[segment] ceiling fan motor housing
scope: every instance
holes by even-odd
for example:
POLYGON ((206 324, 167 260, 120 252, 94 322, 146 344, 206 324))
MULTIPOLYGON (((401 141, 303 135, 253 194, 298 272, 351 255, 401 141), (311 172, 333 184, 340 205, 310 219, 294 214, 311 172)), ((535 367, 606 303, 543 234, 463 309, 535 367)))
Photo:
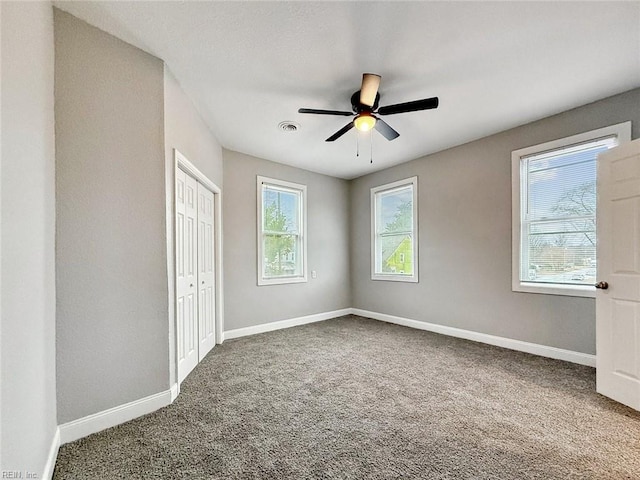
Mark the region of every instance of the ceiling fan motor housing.
POLYGON ((358 114, 362 112, 370 112, 375 111, 378 107, 380 97, 380 93, 376 93, 375 101, 371 107, 360 103, 360 90, 354 93, 351 98, 351 102, 353 111, 358 114))

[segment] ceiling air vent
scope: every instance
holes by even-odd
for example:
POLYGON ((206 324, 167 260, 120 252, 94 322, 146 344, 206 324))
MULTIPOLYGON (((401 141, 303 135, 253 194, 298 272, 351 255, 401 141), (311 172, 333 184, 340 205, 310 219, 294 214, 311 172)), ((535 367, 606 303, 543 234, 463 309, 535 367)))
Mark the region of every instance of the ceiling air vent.
POLYGON ((300 125, 294 122, 288 121, 283 121, 278 124, 278 129, 283 131, 286 132, 295 132, 300 129, 300 125))

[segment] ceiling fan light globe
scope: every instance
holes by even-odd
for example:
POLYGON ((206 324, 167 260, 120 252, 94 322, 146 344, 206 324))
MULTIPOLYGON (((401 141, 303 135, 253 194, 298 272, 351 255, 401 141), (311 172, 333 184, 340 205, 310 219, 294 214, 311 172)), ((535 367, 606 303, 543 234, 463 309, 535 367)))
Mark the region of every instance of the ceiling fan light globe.
POLYGON ((369 131, 374 128, 376 121, 375 117, 367 114, 362 114, 355 118, 354 122, 354 126, 361 132, 365 132, 369 131))

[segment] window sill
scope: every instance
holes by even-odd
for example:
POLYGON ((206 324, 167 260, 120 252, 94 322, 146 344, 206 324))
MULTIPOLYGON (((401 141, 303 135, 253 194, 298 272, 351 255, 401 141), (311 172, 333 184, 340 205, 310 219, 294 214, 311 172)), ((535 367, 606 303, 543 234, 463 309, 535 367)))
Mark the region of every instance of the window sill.
POLYGON ((295 277, 291 277, 269 278, 262 278, 258 279, 258 286, 290 284, 307 282, 307 276, 297 276, 295 277))
POLYGON ((410 276, 390 275, 386 275, 376 274, 372 275, 371 279, 375 281, 386 281, 401 282, 414 283, 418 283, 418 276, 410 276))
POLYGON ((551 284, 547 285, 538 283, 518 282, 513 284, 512 289, 515 292, 556 295, 567 296, 580 297, 595 298, 596 294, 594 286, 586 285, 565 285, 551 284))

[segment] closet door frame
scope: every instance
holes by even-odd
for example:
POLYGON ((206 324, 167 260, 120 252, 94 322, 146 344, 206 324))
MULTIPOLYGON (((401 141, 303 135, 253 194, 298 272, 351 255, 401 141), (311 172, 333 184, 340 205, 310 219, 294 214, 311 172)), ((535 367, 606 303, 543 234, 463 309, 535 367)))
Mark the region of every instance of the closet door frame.
POLYGON ((215 305, 215 342, 220 345, 223 341, 224 322, 223 313, 223 295, 222 230, 222 190, 205 175, 182 154, 174 148, 174 159, 170 176, 171 187, 170 192, 167 196, 170 215, 171 219, 168 223, 168 261, 170 285, 169 292, 170 317, 173 333, 171 337, 170 353, 171 359, 173 384, 171 388, 172 400, 176 398, 180 390, 178 367, 178 343, 176 300, 177 296, 176 283, 176 242, 175 233, 176 229, 175 192, 176 178, 178 169, 182 170, 212 192, 214 196, 214 256, 215 274, 214 283, 215 305))

